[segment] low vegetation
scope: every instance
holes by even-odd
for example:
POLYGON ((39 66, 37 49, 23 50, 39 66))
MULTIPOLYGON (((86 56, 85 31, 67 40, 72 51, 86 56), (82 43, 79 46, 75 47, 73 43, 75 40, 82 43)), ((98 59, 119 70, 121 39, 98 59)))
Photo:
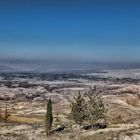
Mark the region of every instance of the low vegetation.
MULTIPOLYGON (((122 114, 108 108, 110 110, 107 112, 104 102, 106 103, 105 97, 103 101, 103 98, 95 87, 90 89, 85 93, 79 92, 78 96, 74 96, 69 105, 69 103, 64 106, 64 103, 52 104, 51 97, 47 102, 47 108, 45 108, 46 101, 42 104, 40 103, 41 107, 39 111, 36 108, 40 105, 37 101, 35 105, 30 107, 26 112, 26 108, 24 111, 20 108, 17 116, 17 110, 11 110, 7 103, 7 108, 3 108, 0 112, 0 121, 6 123, 0 123, 6 126, 5 130, 9 130, 8 127, 12 128, 10 124, 20 125, 8 133, 10 135, 14 133, 16 137, 20 136, 19 139, 25 139, 27 136, 27 140, 31 135, 35 139, 46 139, 46 135, 48 140, 65 139, 84 139, 93 139, 106 140, 110 137, 110 139, 117 138, 117 133, 129 129, 129 125, 128 124, 123 127, 121 125, 117 127, 117 124, 124 124, 124 118, 122 114), (114 112, 113 118, 110 118, 107 120, 108 124, 106 122, 106 115, 110 111, 114 112), (18 135, 22 132, 24 134, 29 133, 26 135, 18 135), (87 130, 97 130, 95 131, 85 131, 87 130)), ((13 139, 16 140, 13 134, 13 139)), ((5 133, 3 134, 7 137, 5 133)), ((3 131, 4 133, 4 128, 3 131)))
MULTIPOLYGON (((90 89, 89 92, 84 95, 83 95, 79 92, 78 96, 72 98, 74 99, 71 102, 71 106, 70 104, 71 111, 69 115, 69 118, 75 122, 75 124, 78 124, 82 126, 83 124, 88 123, 89 125, 93 124, 100 119, 104 118, 104 114, 106 110, 104 106, 103 100, 101 96, 96 92, 96 88, 94 86, 94 89, 90 89)), ((6 107, 2 115, 1 109, 0 112, 0 121, 7 122, 9 121, 10 122, 24 124, 32 124, 30 125, 36 124, 37 120, 39 124, 42 124, 43 122, 42 120, 38 120, 35 118, 29 118, 20 116, 10 115, 7 108, 6 107)), ((59 124, 59 127, 52 129, 53 123, 53 116, 55 116, 52 111, 52 102, 51 98, 50 98, 47 103, 47 110, 45 116, 45 129, 46 135, 47 137, 54 133, 55 132, 63 131, 65 128, 65 126, 61 124, 59 124)), ((58 117, 56 120, 58 121, 58 117)))
POLYGON ((96 87, 93 88, 95 89, 90 89, 89 92, 82 96, 79 92, 79 94, 76 98, 75 96, 71 103, 71 109, 70 118, 76 122, 74 123, 80 124, 80 125, 85 122, 92 124, 93 124, 99 120, 99 119, 103 119, 104 118, 105 120, 105 115, 104 115, 106 111, 103 101, 103 99, 96 91, 96 87))
POLYGON ((10 117, 10 113, 9 115, 8 110, 6 107, 3 115, 1 109, 0 110, 0 121, 3 122, 8 122, 8 118, 10 117))
POLYGON ((80 93, 79 91, 79 95, 76 97, 74 97, 72 102, 71 103, 71 111, 70 115, 69 115, 71 119, 75 121, 75 123, 80 124, 81 125, 86 118, 87 117, 86 112, 86 103, 85 99, 80 93))

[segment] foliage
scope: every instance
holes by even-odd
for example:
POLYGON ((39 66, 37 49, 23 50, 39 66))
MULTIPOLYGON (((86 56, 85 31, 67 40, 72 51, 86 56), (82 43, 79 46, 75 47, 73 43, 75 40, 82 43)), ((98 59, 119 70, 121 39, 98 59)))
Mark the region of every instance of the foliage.
POLYGON ((76 97, 74 97, 72 102, 71 103, 71 109, 70 118, 76 122, 76 123, 81 125, 83 121, 85 118, 85 111, 86 107, 85 100, 81 94, 80 93, 79 91, 79 95, 76 97))
POLYGON ((97 93, 96 88, 95 86, 94 89, 90 89, 89 93, 86 95, 87 102, 86 100, 87 107, 86 111, 87 113, 86 112, 87 116, 86 114, 87 118, 86 119, 92 124, 99 120, 100 119, 106 118, 105 117, 105 115, 104 115, 106 111, 103 101, 103 100, 102 96, 97 93))
POLYGON ((105 118, 104 113, 105 115, 106 110, 104 105, 102 96, 97 93, 96 88, 97 87, 92 88, 94 89, 90 88, 89 92, 82 96, 79 92, 79 94, 76 98, 75 96, 74 99, 71 103, 71 111, 70 115, 72 120, 74 120, 77 124, 81 124, 85 121, 87 121, 91 123, 92 124, 93 124, 100 119, 105 118))
POLYGON ((7 122, 8 120, 9 115, 8 112, 7 108, 5 108, 5 110, 4 121, 7 122))
POLYGON ((1 108, 0 111, 0 121, 2 121, 2 117, 1 108))
POLYGON ((45 116, 45 121, 46 131, 46 135, 49 136, 51 135, 51 132, 53 120, 52 108, 52 104, 51 97, 48 101, 47 106, 47 112, 45 116))

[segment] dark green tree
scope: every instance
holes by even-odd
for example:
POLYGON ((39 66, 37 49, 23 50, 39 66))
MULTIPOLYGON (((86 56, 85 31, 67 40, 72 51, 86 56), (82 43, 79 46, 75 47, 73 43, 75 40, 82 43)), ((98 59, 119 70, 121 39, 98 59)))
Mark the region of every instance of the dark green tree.
POLYGON ((75 96, 74 98, 71 102, 71 107, 70 118, 76 122, 76 123, 81 125, 82 124, 84 123, 82 122, 91 122, 89 123, 93 124, 97 121, 101 119, 105 119, 105 114, 106 110, 104 104, 102 96, 98 94, 95 86, 94 88, 90 88, 90 90, 82 96, 79 92, 79 94, 76 98, 75 96))
POLYGON ((74 97, 72 102, 71 103, 71 107, 70 118, 76 122, 76 123, 81 125, 83 122, 86 114, 85 113, 86 106, 85 105, 85 100, 83 96, 82 96, 80 92, 79 91, 79 95, 76 97, 74 97))
POLYGON ((86 112, 87 115, 86 116, 87 118, 86 119, 92 124, 93 124, 100 119, 104 119, 103 118, 105 119, 105 115, 104 115, 106 111, 103 100, 102 96, 98 93, 97 92, 96 87, 92 88, 94 89, 91 88, 86 96, 87 101, 86 102, 87 106, 86 104, 87 107, 86 112))
POLYGON ((5 109, 4 121, 7 122, 8 120, 9 114, 8 113, 7 106, 5 109))
POLYGON ((0 121, 2 121, 2 117, 1 108, 0 109, 0 121))
POLYGON ((52 108, 52 104, 51 97, 48 101, 47 106, 47 112, 45 116, 45 123, 46 131, 46 135, 49 136, 51 135, 51 132, 53 120, 52 108))

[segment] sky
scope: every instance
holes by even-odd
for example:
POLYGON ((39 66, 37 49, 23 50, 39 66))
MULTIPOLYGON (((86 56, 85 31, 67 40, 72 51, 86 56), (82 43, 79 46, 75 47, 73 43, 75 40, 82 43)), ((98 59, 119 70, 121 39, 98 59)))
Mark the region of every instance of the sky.
POLYGON ((29 60, 34 59, 44 59, 42 60, 54 59, 58 60, 59 59, 69 60, 76 61, 74 60, 87 61, 104 61, 119 62, 140 61, 140 2, 137 0, 0 0, 0 59, 25 59, 29 60))

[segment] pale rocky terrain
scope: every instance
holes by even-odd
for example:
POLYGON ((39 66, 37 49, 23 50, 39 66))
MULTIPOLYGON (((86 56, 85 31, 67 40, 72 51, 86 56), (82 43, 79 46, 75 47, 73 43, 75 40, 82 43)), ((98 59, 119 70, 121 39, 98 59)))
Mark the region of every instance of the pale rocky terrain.
POLYGON ((107 70, 102 72, 96 73, 40 73, 0 73, 0 108, 3 115, 6 107, 7 107, 10 115, 7 123, 3 122, 0 122, 0 140, 46 140, 44 128, 44 116, 46 112, 46 103, 50 96, 53 102, 53 107, 54 119, 53 130, 63 124, 65 127, 64 131, 54 134, 48 139, 53 140, 67 140, 65 139, 81 140, 140 140, 140 72, 139 68, 134 70, 107 70), (108 110, 106 114, 106 120, 108 124, 108 127, 104 129, 92 130, 81 130, 80 126, 73 123, 68 117, 70 110, 70 102, 73 96, 76 96, 79 90, 83 94, 90 89, 89 88, 95 85, 97 86, 97 90, 103 97, 105 105, 108 110))

